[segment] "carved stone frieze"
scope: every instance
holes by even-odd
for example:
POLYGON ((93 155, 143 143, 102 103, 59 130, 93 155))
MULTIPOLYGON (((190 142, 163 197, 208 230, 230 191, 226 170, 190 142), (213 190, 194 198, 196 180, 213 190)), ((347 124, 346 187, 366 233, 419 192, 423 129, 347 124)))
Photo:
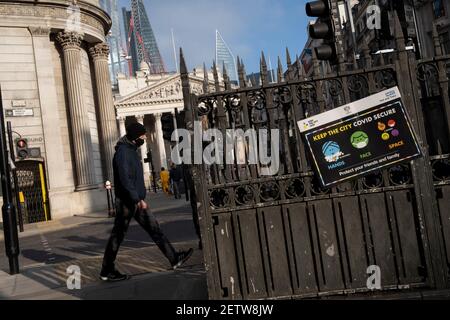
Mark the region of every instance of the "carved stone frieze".
MULTIPOLYGON (((19 16, 42 17, 56 19, 67 19, 71 17, 72 12, 66 8, 62 7, 54 7, 34 5, 33 6, 21 4, 0 3, 0 16, 19 16)), ((103 24, 97 19, 81 11, 80 16, 80 22, 96 29, 103 33, 105 32, 103 24)))

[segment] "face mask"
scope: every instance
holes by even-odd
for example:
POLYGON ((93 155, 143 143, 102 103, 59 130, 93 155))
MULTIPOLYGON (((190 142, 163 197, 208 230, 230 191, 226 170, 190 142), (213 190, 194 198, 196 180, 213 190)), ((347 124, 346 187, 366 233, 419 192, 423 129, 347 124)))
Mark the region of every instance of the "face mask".
POLYGON ((360 142, 356 144, 356 145, 358 149, 362 149, 366 147, 367 145, 367 143, 365 142, 360 142))
POLYGON ((143 139, 139 138, 135 140, 135 144, 137 148, 141 147, 145 142, 143 139))

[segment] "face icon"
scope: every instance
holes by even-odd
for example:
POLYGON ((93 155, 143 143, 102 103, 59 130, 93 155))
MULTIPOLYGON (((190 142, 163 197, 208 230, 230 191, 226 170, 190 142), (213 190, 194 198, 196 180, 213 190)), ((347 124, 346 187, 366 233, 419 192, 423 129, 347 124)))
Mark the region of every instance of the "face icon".
POLYGON ((369 143, 369 138, 367 134, 365 132, 361 131, 356 131, 351 137, 351 142, 353 146, 354 147, 358 149, 362 149, 367 147, 369 143))

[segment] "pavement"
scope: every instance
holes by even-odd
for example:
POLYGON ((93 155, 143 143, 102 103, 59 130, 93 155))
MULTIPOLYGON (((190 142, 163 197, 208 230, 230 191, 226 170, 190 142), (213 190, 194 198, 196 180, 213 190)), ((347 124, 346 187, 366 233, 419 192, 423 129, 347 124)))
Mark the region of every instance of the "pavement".
MULTIPOLYGON (((4 250, 3 233, 0 237, 0 299, 53 300, 113 300, 117 299, 138 300, 202 300, 208 298, 202 251, 197 250, 183 267, 173 272, 168 262, 150 238, 136 222, 132 222, 117 259, 117 267, 120 271, 131 275, 131 279, 123 282, 115 283, 105 283, 98 280, 104 249, 112 227, 113 219, 107 217, 107 213, 98 212, 90 214, 64 218, 60 220, 29 225, 25 225, 25 231, 19 235, 21 253, 19 259, 22 273, 13 276, 9 275, 8 262, 4 250), (80 289, 69 290, 68 283, 75 267, 80 270, 80 289)), ((164 232, 178 250, 198 247, 198 241, 193 224, 189 203, 183 200, 176 200, 161 194, 151 194, 148 199, 152 211, 157 218, 164 232)))

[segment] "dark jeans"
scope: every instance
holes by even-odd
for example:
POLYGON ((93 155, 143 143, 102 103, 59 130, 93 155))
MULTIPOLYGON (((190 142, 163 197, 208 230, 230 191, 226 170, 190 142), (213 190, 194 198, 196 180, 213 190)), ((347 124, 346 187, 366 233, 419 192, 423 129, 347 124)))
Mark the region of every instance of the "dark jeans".
POLYGON ((192 185, 190 188, 190 201, 193 215, 193 219, 194 225, 196 232, 197 235, 201 242, 201 234, 200 229, 198 212, 197 205, 197 199, 195 189, 192 185))
POLYGON ((123 241, 131 220, 134 217, 139 224, 150 236, 172 265, 177 262, 177 253, 169 241, 163 233, 158 222, 153 214, 146 210, 138 210, 136 206, 137 205, 126 203, 120 199, 116 199, 116 215, 113 229, 106 248, 103 261, 102 271, 106 273, 110 272, 114 270, 114 264, 120 246, 123 241))
POLYGON ((181 199, 180 189, 180 185, 181 181, 172 181, 173 183, 172 182, 173 187, 173 191, 176 199, 181 199))

